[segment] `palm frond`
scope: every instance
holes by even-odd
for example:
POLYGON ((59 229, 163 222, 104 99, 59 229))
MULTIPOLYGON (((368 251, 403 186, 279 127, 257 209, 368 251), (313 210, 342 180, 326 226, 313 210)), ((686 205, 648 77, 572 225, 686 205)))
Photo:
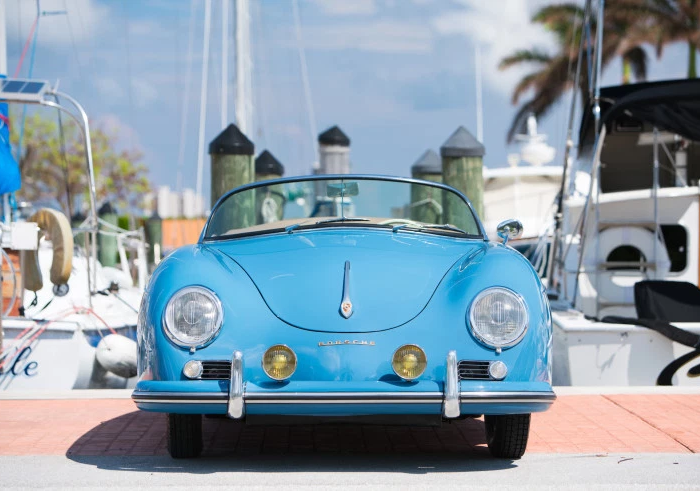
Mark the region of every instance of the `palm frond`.
POLYGON ((533 63, 546 64, 551 62, 551 55, 537 49, 529 49, 527 50, 519 50, 501 60, 499 64, 499 69, 503 70, 515 65, 523 63, 533 63))

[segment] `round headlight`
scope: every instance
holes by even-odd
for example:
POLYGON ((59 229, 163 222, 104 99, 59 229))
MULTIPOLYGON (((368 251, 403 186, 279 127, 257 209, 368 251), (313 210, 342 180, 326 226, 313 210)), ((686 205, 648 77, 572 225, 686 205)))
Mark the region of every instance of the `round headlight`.
POLYGON ((208 289, 201 287, 187 287, 176 292, 170 299, 166 307, 164 322, 165 332, 174 343, 184 347, 200 347, 206 344, 216 336, 222 326, 223 316, 221 304, 216 295, 208 289))
POLYGON ((404 380, 412 380, 422 375, 426 368, 427 364, 427 359, 423 350, 415 345, 409 344, 399 347, 394 353, 392 360, 392 367, 395 373, 404 380))
POLYGON ((527 327, 528 319, 527 309, 523 300, 520 296, 505 288, 491 288, 481 292, 474 300, 469 311, 469 323, 474 336, 483 343, 494 348, 502 348, 512 346, 518 343, 524 335, 527 327))
POLYGON ((288 347, 284 345, 276 345, 269 348, 263 355, 262 365, 265 372, 269 377, 275 380, 280 381, 287 379, 295 372, 297 364, 297 359, 295 353, 288 347))

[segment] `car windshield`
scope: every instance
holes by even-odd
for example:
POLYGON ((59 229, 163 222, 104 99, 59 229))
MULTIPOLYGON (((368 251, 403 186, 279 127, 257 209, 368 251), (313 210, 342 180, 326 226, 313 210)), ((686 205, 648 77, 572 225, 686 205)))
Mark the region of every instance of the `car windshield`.
POLYGON ((290 181, 248 188, 231 194, 218 204, 213 211, 206 230, 205 239, 218 239, 244 235, 260 234, 284 231, 291 233, 312 228, 346 226, 387 228, 396 233, 411 231, 471 238, 482 237, 477 219, 466 201, 455 192, 434 185, 413 182, 353 177, 349 175, 347 179, 311 179, 290 181))

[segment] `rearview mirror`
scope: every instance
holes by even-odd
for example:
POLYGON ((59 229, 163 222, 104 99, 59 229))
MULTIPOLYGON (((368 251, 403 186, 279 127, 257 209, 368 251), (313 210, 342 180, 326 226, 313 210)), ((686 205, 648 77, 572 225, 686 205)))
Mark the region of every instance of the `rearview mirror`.
POLYGON ((344 197, 348 197, 357 196, 359 192, 358 182, 344 182, 342 183, 329 183, 327 186, 327 197, 333 198, 344 197))
POLYGON ((502 222, 498 224, 497 229, 497 233, 499 237, 503 239, 503 245, 507 244, 508 240, 513 239, 517 239, 522 235, 523 231, 523 227, 522 223, 518 220, 513 219, 509 219, 502 222))

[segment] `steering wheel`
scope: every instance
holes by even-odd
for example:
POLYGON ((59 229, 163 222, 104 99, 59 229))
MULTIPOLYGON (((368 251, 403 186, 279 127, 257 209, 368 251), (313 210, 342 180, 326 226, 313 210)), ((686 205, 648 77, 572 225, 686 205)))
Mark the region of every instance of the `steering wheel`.
POLYGON ((418 222, 417 222, 413 220, 400 218, 392 218, 380 222, 377 224, 382 225, 403 224, 407 224, 418 225, 418 222))

